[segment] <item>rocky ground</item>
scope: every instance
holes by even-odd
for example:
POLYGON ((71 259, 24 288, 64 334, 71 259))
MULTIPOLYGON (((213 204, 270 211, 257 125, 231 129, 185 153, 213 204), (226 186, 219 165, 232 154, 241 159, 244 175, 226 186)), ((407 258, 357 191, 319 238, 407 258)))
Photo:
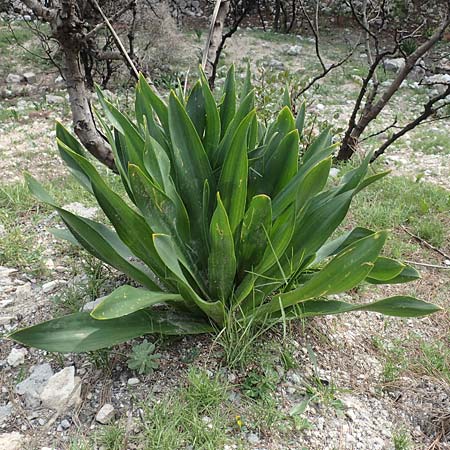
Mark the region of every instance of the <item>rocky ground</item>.
MULTIPOLYGON (((223 364, 223 355, 211 337, 187 338, 159 343, 159 368, 149 375, 140 375, 126 367, 132 343, 108 351, 82 355, 57 355, 34 349, 26 349, 3 338, 0 349, 0 449, 13 450, 154 449, 171 447, 151 447, 145 437, 149 427, 144 414, 146 408, 164 402, 186 383, 187 374, 192 367, 201 368, 211 378, 217 374, 227 387, 227 396, 221 405, 226 441, 218 447, 188 443, 180 448, 280 450, 385 449, 450 449, 450 394, 449 293, 450 282, 448 258, 419 244, 408 236, 403 238, 415 245, 408 258, 443 268, 423 267, 423 278, 409 287, 364 288, 350 295, 365 300, 405 291, 439 304, 446 310, 429 318, 401 320, 361 312, 339 317, 326 317, 295 325, 284 336, 281 329, 263 337, 255 347, 253 361, 244 369, 231 369, 223 364), (111 423, 124 428, 122 440, 111 442, 102 433, 111 423), (249 385, 270 403, 249 403, 246 398, 249 385), (258 373, 258 382, 252 385, 248 380, 251 373, 258 373)), ((54 119, 69 121, 64 91, 55 84, 56 75, 43 70, 27 83, 21 77, 33 67, 18 68, 19 80, 1 81, 3 96, 0 105, 5 118, 0 125, 0 166, 3 206, 17 212, 11 205, 19 205, 17 220, 3 216, 4 224, 0 223, 1 253, 11 256, 11 227, 18 225, 20 233, 29 234, 27 258, 10 256, 0 268, 0 332, 5 335, 15 329, 84 307, 122 282, 119 274, 97 265, 82 252, 53 238, 48 229, 60 225, 55 214, 26 198, 24 207, 20 208, 22 171, 27 170, 43 181, 53 180, 60 184, 66 175, 54 147, 54 119)), ((429 132, 440 139, 433 149, 424 149, 428 133, 417 130, 390 151, 379 164, 393 169, 393 174, 450 189, 450 138, 445 123, 437 122, 429 132)), ((295 38, 261 41, 259 34, 248 32, 229 42, 226 59, 240 61, 245 54, 262 69, 279 75, 285 68, 292 72, 313 70, 315 66, 309 51, 311 40, 295 38)), ((351 67, 340 72, 316 93, 311 108, 336 126, 351 113, 349 100, 358 87, 358 79, 351 78, 351 67), (336 91, 344 79, 345 90, 336 91)), ((63 181, 60 194, 66 207, 90 218, 99 211, 63 181)), ((386 124, 397 111, 408 111, 424 93, 411 83, 404 86, 387 113, 386 124)), ((205 414, 200 418, 207 433, 212 433, 212 416, 205 414)), ((444 254, 450 254, 450 241, 440 246, 444 254)), ((376 147, 377 140, 368 143, 376 147)))

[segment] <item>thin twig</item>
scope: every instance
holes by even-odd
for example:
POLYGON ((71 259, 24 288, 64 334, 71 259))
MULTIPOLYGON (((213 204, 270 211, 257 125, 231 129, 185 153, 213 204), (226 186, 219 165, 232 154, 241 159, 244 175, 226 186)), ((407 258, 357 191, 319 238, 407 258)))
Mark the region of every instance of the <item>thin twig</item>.
POLYGON ((411 236, 430 249, 438 253, 442 256, 449 260, 450 260, 450 255, 448 255, 441 250, 431 244, 419 236, 414 234, 407 229, 406 227, 402 226, 401 227, 405 232, 411 236))
POLYGON ((208 53, 216 21, 217 17, 222 1, 223 0, 217 0, 215 6, 211 20, 208 35, 203 53, 201 66, 203 70, 205 70, 207 61, 208 53))
MULTIPOLYGON (((126 12, 135 4, 135 0, 132 0, 126 5, 112 16, 108 19, 110 23, 114 22, 119 18, 126 12)), ((102 28, 106 25, 106 21, 103 21, 95 26, 95 27, 86 34, 84 38, 88 39, 92 37, 102 28)))
POLYGON ((444 266, 426 263, 413 261, 406 260, 402 260, 405 262, 409 264, 426 267, 439 269, 446 270, 450 270, 450 266, 444 266))
POLYGON ((92 2, 98 10, 108 28, 113 36, 120 51, 130 67, 137 80, 139 77, 139 73, 120 39, 107 17, 104 13, 99 4, 97 0, 91 0, 92 2))

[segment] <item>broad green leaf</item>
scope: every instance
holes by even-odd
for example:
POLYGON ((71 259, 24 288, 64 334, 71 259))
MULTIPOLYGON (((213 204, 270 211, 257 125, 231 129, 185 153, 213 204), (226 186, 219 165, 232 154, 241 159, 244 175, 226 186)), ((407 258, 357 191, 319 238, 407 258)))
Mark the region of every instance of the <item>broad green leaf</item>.
POLYGON ((362 238, 370 235, 374 233, 374 231, 365 228, 357 227, 351 231, 347 232, 335 239, 330 241, 325 244, 317 251, 316 258, 313 263, 314 265, 318 264, 328 257, 334 255, 338 253, 344 248, 356 241, 362 238))
POLYGON ((154 91, 150 86, 144 76, 141 73, 139 76, 139 80, 140 94, 144 97, 144 101, 149 103, 155 112, 159 119, 164 130, 169 130, 168 110, 167 106, 163 101, 154 91))
MULTIPOLYGON (((280 112, 276 118, 269 126, 267 130, 265 138, 265 142, 269 142, 274 134, 278 132, 278 136, 274 143, 274 149, 276 149, 284 137, 291 132, 295 130, 295 120, 289 107, 285 106, 280 112)), ((269 158, 271 157, 270 152, 267 156, 269 158)))
POLYGON ((181 294, 185 300, 189 300, 215 322, 220 325, 223 324, 224 318, 224 306, 220 301, 210 302, 206 301, 199 296, 186 277, 180 265, 180 261, 187 270, 189 268, 182 262, 182 256, 177 253, 170 236, 162 234, 154 234, 153 239, 156 249, 160 257, 164 262, 167 268, 172 274, 174 278, 178 283, 181 294))
POLYGON ((84 156, 85 154, 81 146, 78 142, 58 121, 56 127, 57 144, 60 155, 64 162, 66 163, 75 179, 89 192, 92 193, 92 187, 89 178, 85 176, 83 172, 79 170, 78 165, 74 162, 70 156, 65 154, 61 149, 61 145, 64 145, 80 155, 84 156))
POLYGON ((56 137, 68 147, 75 152, 82 156, 85 156, 85 150, 81 144, 62 124, 58 121, 56 123, 56 137))
POLYGON ((129 165, 130 182, 136 200, 136 204, 145 219, 155 233, 162 233, 171 235, 180 247, 185 251, 183 243, 190 239, 189 232, 189 226, 187 217, 179 216, 175 205, 170 198, 149 179, 146 176, 136 165, 129 165))
POLYGON ((224 135, 236 112, 236 91, 235 70, 234 65, 231 65, 226 77, 224 85, 224 92, 220 108, 221 136, 222 139, 224 135))
POLYGON ((89 178, 93 187, 94 193, 100 206, 112 224, 123 243, 157 275, 163 279, 164 267, 154 248, 151 237, 152 231, 142 216, 129 206, 119 195, 112 191, 89 161, 68 149, 63 150, 70 154, 74 161, 78 163, 80 170, 84 172, 89 178))
POLYGON ((334 258, 321 270, 302 286, 292 291, 275 296, 267 306, 262 309, 266 314, 280 309, 280 300, 283 308, 286 308, 300 302, 314 298, 321 297, 347 291, 357 285, 370 273, 386 239, 386 232, 378 232, 357 241, 352 244, 341 252, 334 258))
POLYGON ((330 128, 327 128, 321 132, 307 148, 303 156, 303 164, 307 163, 309 159, 310 159, 327 148, 331 146, 331 141, 330 128))
POLYGON ((381 281, 386 281, 394 278, 402 272, 405 267, 405 265, 393 259, 381 256, 376 259, 376 260, 372 269, 368 275, 369 278, 374 279, 381 281))
POLYGON ((56 228, 49 228, 48 231, 54 236, 58 239, 63 240, 64 240, 77 247, 81 247, 81 245, 70 231, 69 229, 65 228, 66 229, 56 228))
POLYGON ((298 163, 299 141, 298 130, 293 130, 284 136, 273 153, 270 154, 265 165, 263 179, 261 182, 264 187, 264 192, 272 198, 276 196, 289 182, 297 173, 298 163))
POLYGON ((308 201, 322 190, 326 185, 332 162, 332 158, 331 156, 319 162, 308 171, 303 178, 299 179, 299 183, 296 200, 296 210, 299 211, 306 206, 308 201))
POLYGON ((373 278, 369 275, 366 279, 366 281, 372 284, 398 284, 402 283, 411 282, 421 278, 419 272, 411 266, 405 266, 399 274, 389 279, 385 280, 380 280, 373 278))
POLYGON ((291 96, 289 91, 289 87, 290 86, 286 85, 283 94, 283 100, 282 105, 288 107, 290 110, 292 106, 291 100, 291 96))
POLYGON ((246 275, 236 291, 236 302, 241 303, 244 310, 249 308, 252 304, 252 296, 248 297, 257 281, 260 277, 264 279, 264 274, 277 263, 277 270, 280 264, 280 260, 291 242, 294 231, 295 217, 295 210, 292 208, 286 210, 283 214, 274 221, 267 245, 265 249, 264 254, 261 260, 254 270, 254 273, 249 273, 246 275))
POLYGON ((237 129, 245 118, 254 108, 255 94, 253 89, 243 100, 239 106, 233 119, 229 125, 220 143, 216 153, 213 159, 214 163, 213 167, 220 167, 223 163, 226 154, 230 146, 235 134, 237 129))
POLYGON ((136 126, 131 121, 131 120, 122 113, 106 99, 97 86, 97 94, 104 113, 108 120, 124 137, 126 144, 127 159, 131 162, 142 166, 142 155, 144 147, 144 141, 143 137, 139 132, 136 126))
POLYGON ((167 293, 159 291, 151 291, 126 285, 120 287, 102 299, 102 300, 93 310, 90 314, 92 318, 99 320, 108 320, 115 319, 158 304, 178 302, 185 302, 179 294, 167 293))
POLYGON ((55 208, 69 229, 71 236, 83 247, 89 252, 101 260, 126 274, 143 285, 151 289, 159 289, 158 285, 152 280, 142 265, 132 261, 132 254, 129 249, 119 238, 114 232, 104 225, 82 217, 77 216, 57 206, 54 201, 36 180, 26 174, 25 176, 27 184, 30 190, 37 198, 55 208))
POLYGON ((216 154, 221 136, 221 125, 219 111, 207 79, 204 73, 201 73, 201 81, 204 100, 206 115, 206 124, 203 142, 204 148, 210 160, 212 162, 215 154, 216 154))
POLYGON ((241 221, 245 211, 247 192, 248 162, 247 151, 247 134, 255 113, 251 112, 242 122, 236 132, 225 158, 218 185, 218 191, 219 191, 229 218, 231 229, 233 234, 241 221))
MULTIPOLYGON (((191 223, 191 230, 193 234, 197 231, 197 241, 202 242, 203 195, 204 183, 207 180, 211 188, 215 190, 214 182, 211 168, 209 161, 199 137, 192 122, 188 116, 183 106, 172 92, 169 99, 169 120, 171 140, 174 147, 174 163, 178 190, 187 209, 191 223)), ((204 248, 204 245, 199 244, 204 248)))
MULTIPOLYGON (((433 304, 408 296, 394 296, 366 304, 353 304, 341 301, 333 300, 309 300, 298 304, 289 310, 285 312, 285 318, 289 320, 304 317, 311 317, 315 316, 337 314, 354 311, 366 311, 377 312, 386 315, 397 317, 419 317, 431 314, 440 311, 441 308, 433 304)), ((280 313, 277 313, 278 318, 280 313)))
POLYGON ((252 85, 251 78, 250 64, 248 62, 247 67, 246 74, 242 88, 240 95, 240 99, 242 103, 244 100, 252 90, 253 89, 252 85))
POLYGON ((296 200, 299 187, 305 177, 311 169, 321 161, 325 160, 333 153, 336 148, 335 145, 326 148, 314 156, 312 156, 305 162, 303 161, 296 174, 281 192, 277 195, 273 201, 273 214, 276 219, 286 208, 296 200))
POLYGON ((325 201, 320 203, 315 201, 317 196, 311 199, 308 206, 304 209, 300 219, 296 221, 294 235, 292 241, 293 254, 296 255, 304 254, 306 257, 316 252, 329 238, 346 216, 352 197, 353 192, 347 192, 334 197, 330 197, 325 201))
POLYGON ((360 182, 356 189, 356 193, 360 192, 360 191, 368 186, 373 183, 388 175, 392 171, 387 171, 383 172, 367 177, 360 182))
POLYGON ((301 104, 300 108, 299 112, 298 112, 295 124, 299 134, 300 140, 302 140, 305 120, 306 114, 306 103, 305 101, 301 104))
POLYGON ((219 298, 223 303, 227 301, 232 291, 233 283, 236 273, 236 260, 234 247, 233 232, 231 228, 226 210, 221 200, 219 192, 217 195, 217 206, 212 218, 210 228, 210 245, 211 247, 208 262, 208 272, 210 288, 213 298, 219 298))
POLYGON ((200 138, 203 139, 205 131, 206 123, 206 116, 205 103, 203 93, 203 89, 200 81, 197 81, 190 93, 186 105, 186 109, 187 113, 195 127, 200 138))
POLYGON ((137 337, 147 334, 179 335, 188 334, 200 334, 212 332, 212 326, 203 319, 185 314, 180 314, 167 310, 141 310, 126 316, 109 320, 97 320, 92 318, 88 312, 75 313, 25 328, 10 334, 9 338, 24 345, 31 346, 52 352, 71 353, 76 353, 92 351, 113 346, 137 337))
POLYGON ((272 222, 271 205, 271 198, 265 195, 258 195, 253 197, 246 212, 242 223, 240 240, 238 248, 239 250, 239 270, 241 278, 245 270, 251 270, 258 265, 263 255, 268 244, 268 237, 271 233, 272 222))

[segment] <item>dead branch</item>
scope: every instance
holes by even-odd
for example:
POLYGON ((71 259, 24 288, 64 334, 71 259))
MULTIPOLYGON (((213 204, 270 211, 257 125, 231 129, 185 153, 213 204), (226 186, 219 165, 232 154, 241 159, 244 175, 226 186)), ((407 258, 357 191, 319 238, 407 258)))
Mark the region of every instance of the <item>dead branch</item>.
POLYGON ((417 117, 413 120, 407 124, 399 131, 386 140, 383 144, 374 154, 372 158, 372 162, 382 155, 389 146, 408 132, 416 127, 426 120, 429 117, 436 113, 440 109, 446 105, 446 104, 433 108, 436 103, 450 95, 450 84, 443 93, 436 96, 432 98, 424 105, 424 109, 422 113, 417 117))
POLYGON ((409 235, 428 248, 438 253, 445 258, 449 260, 450 260, 450 255, 448 255, 438 248, 434 246, 424 239, 419 236, 416 235, 409 231, 406 227, 402 226, 400 227, 409 235))

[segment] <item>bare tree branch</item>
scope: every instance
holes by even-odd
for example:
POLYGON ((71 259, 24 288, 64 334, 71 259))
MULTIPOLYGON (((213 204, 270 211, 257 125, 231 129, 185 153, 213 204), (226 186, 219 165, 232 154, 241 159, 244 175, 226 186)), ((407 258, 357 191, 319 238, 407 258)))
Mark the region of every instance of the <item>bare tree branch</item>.
POLYGON ((372 161, 373 161, 383 154, 390 145, 423 122, 429 117, 436 113, 438 110, 447 105, 446 104, 433 108, 433 105, 449 96, 450 96, 450 85, 448 85, 446 89, 443 93, 436 96, 430 99, 424 106, 424 111, 417 117, 406 125, 399 131, 386 140, 380 148, 373 154, 372 161))

